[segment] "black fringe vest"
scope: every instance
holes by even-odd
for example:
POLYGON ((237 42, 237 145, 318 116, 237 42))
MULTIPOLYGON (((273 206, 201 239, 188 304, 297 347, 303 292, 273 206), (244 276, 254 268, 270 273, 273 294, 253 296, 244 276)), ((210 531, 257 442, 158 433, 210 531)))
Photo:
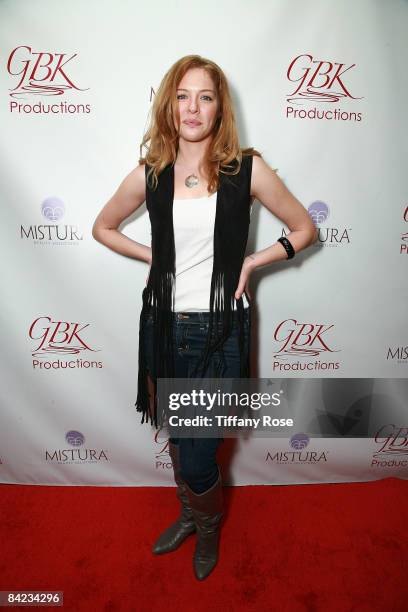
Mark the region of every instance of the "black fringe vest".
MULTIPOLYGON (((152 234, 152 261, 148 282, 142 293, 142 307, 139 326, 139 353, 137 398, 135 404, 137 411, 143 413, 141 423, 151 421, 157 429, 157 378, 174 378, 173 341, 175 264, 175 250, 173 220, 174 166, 169 163, 158 177, 158 185, 155 191, 146 183, 146 205, 150 218, 152 234), (156 376, 153 380, 154 392, 151 408, 147 383, 148 373, 142 335, 149 306, 153 306, 153 350, 156 376)), ((237 300, 234 295, 238 284, 247 244, 250 220, 252 155, 243 155, 239 174, 233 175, 219 174, 219 188, 217 192, 214 232, 214 257, 211 284, 209 326, 205 349, 199 359, 192 376, 203 376, 212 354, 221 348, 231 332, 232 316, 235 300, 239 327, 240 361, 240 377, 249 378, 249 358, 243 358, 244 329, 243 324, 243 301, 242 296, 237 300)), ((146 163, 145 174, 146 178, 149 167, 146 163)))

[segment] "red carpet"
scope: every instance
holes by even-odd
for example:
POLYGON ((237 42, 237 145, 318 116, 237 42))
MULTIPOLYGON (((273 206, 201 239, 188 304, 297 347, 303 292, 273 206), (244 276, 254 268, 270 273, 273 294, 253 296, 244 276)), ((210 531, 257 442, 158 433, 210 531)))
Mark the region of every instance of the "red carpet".
POLYGON ((225 487, 226 517, 221 534, 219 563, 211 575, 201 583, 194 578, 192 564, 195 536, 191 536, 177 551, 157 558, 150 553, 151 545, 157 536, 177 515, 179 506, 173 488, 127 488, 1 485, 1 546, 0 590, 64 590, 64 611, 180 611, 214 611, 343 612, 405 612, 408 608, 408 512, 408 481, 391 478, 368 483, 225 487))

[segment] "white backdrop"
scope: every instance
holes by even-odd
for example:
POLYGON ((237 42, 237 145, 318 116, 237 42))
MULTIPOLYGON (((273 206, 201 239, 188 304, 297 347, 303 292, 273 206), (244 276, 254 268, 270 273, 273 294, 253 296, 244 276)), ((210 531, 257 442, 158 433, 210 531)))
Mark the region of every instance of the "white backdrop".
MULTIPOLYGON (((408 333, 406 324, 408 229, 406 185, 407 137, 406 120, 408 3, 401 1, 344 1, 232 0, 199 2, 59 1, 3 0, 0 6, 1 55, 2 189, 2 391, 0 431, 0 483, 119 485, 173 485, 166 439, 141 421, 134 408, 137 386, 138 324, 148 265, 113 252, 92 239, 91 230, 96 215, 136 163, 154 92, 166 70, 181 56, 197 52, 222 66, 232 87, 242 146, 255 146, 309 211, 320 229, 320 241, 290 262, 284 261, 256 271, 250 284, 254 298, 254 377, 407 377, 408 333), (324 344, 306 340, 304 333, 295 342, 295 332, 319 329, 324 324, 324 344), (302 344, 305 350, 318 349, 316 355, 287 353, 302 344), (293 331, 289 346, 281 341, 293 331)), ((387 454, 380 439, 304 439, 303 451, 293 447, 292 440, 258 439, 227 441, 219 455, 226 482, 239 485, 355 481, 395 476, 408 479, 406 440, 394 440, 393 455, 387 454)), ((258 202, 254 204, 248 253, 267 247, 287 229, 258 202)), ((150 229, 145 204, 119 228, 131 238, 149 245, 150 229)), ((392 435, 408 423, 388 423, 386 411, 383 419, 392 435)))

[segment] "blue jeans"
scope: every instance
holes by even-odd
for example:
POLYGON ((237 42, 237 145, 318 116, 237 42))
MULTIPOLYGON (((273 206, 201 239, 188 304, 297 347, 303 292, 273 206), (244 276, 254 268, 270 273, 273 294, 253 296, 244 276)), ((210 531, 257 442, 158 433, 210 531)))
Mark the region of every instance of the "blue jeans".
MULTIPOLYGON (((209 489, 218 480, 218 466, 216 460, 216 452, 223 438, 169 438, 170 442, 179 446, 180 469, 180 476, 195 493, 201 493, 209 489)), ((173 326, 175 374, 175 378, 190 378, 198 358, 204 348, 208 330, 209 312, 174 312, 173 326)), ((214 353, 211 358, 204 377, 240 378, 240 355, 239 350, 237 313, 234 311, 232 331, 221 350, 214 353)), ((149 312, 144 327, 143 340, 145 344, 148 370, 155 378, 153 359, 153 316, 149 312)), ((244 350, 249 352, 250 320, 250 308, 244 308, 244 329, 245 335, 244 350)))

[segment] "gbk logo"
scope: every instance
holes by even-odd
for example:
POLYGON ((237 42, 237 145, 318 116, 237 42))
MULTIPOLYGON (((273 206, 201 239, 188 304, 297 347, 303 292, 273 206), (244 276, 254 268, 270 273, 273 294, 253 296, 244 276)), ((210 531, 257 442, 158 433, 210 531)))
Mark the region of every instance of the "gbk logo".
POLYGON ((334 326, 332 325, 305 323, 298 322, 294 319, 288 319, 281 322, 277 327, 273 337, 281 346, 279 351, 273 356, 278 359, 291 355, 307 357, 312 357, 319 356, 322 352, 327 352, 331 353, 340 351, 331 348, 329 344, 328 333, 334 326))
POLYGON ((393 456, 398 455, 408 456, 408 428, 395 425, 396 424, 387 424, 380 428, 376 434, 374 440, 380 446, 374 456, 385 455, 393 456))
POLYGON ((94 352, 99 352, 98 350, 92 349, 89 345, 83 338, 83 332, 90 324, 81 325, 76 323, 61 321, 54 321, 49 317, 43 316, 34 320, 29 330, 29 337, 38 343, 32 353, 33 356, 37 356, 46 357, 51 354, 56 354, 62 356, 66 356, 75 355, 87 350, 94 352))
POLYGON ((307 54, 303 54, 294 58, 287 71, 287 77, 289 81, 296 84, 294 90, 287 96, 287 101, 293 103, 300 101, 304 101, 308 99, 313 102, 337 102, 344 98, 349 98, 354 100, 362 98, 353 97, 346 83, 346 73, 356 66, 356 64, 352 64, 348 66, 342 63, 320 60, 314 60, 312 55, 307 54))
MULTIPOLYGON (((408 254, 408 232, 403 232, 401 235, 401 239, 402 243, 400 246, 400 254, 408 254)), ((407 206, 404 211, 402 216, 405 223, 408 223, 408 206, 407 206)))
POLYGON ((154 436, 155 450, 155 465, 156 469, 160 469, 165 471, 171 469, 172 465, 169 453, 169 440, 168 433, 163 427, 159 427, 159 429, 155 432, 154 436))
POLYGON ((64 94, 68 90, 74 89, 80 91, 85 91, 90 88, 81 88, 76 85, 69 73, 71 67, 70 63, 77 57, 77 53, 69 56, 65 53, 33 51, 31 47, 22 45, 15 48, 10 54, 7 64, 7 70, 10 75, 16 78, 17 84, 11 91, 10 96, 18 98, 24 97, 28 94, 43 96, 58 96, 64 94))

